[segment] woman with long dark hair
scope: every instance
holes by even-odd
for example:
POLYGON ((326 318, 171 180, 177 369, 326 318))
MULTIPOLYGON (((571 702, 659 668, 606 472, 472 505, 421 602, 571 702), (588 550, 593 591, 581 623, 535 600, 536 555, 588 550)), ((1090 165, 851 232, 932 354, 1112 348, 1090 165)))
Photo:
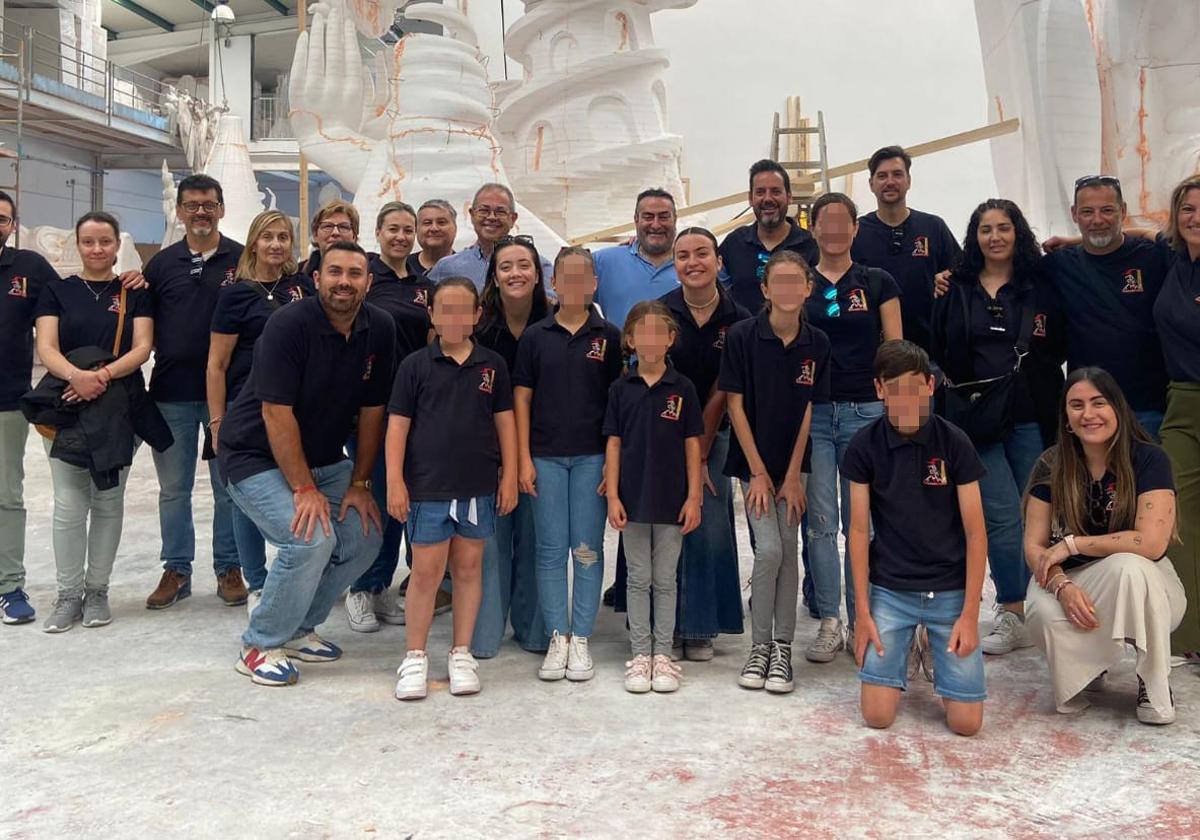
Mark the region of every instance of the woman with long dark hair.
POLYGON ((1074 714, 1089 705, 1082 693, 1101 688, 1105 672, 1122 658, 1127 642, 1136 647, 1137 718, 1145 724, 1169 724, 1175 720, 1175 708, 1169 685, 1171 632, 1181 622, 1185 607, 1184 589, 1166 552, 1176 535, 1176 498, 1169 460, 1139 424, 1114 378, 1101 368, 1080 368, 1069 374, 1058 408, 1058 442, 1041 456, 1034 469, 1025 504, 1025 556, 1033 577, 1027 589, 1025 623, 1032 640, 1046 653, 1057 711, 1074 714))
POLYGON ((1021 496, 1039 454, 1056 441, 1055 410, 1062 386, 1065 330, 1052 288, 1039 271, 1042 250, 1018 205, 1006 199, 987 199, 972 212, 963 244, 963 254, 952 270, 948 292, 936 302, 931 323, 931 356, 944 372, 946 391, 939 397, 945 414, 969 433, 988 472, 979 483, 988 531, 989 569, 996 588, 998 606, 991 632, 980 641, 983 653, 997 655, 1032 644, 1024 628, 1024 599, 1029 576, 1022 552, 1021 496))

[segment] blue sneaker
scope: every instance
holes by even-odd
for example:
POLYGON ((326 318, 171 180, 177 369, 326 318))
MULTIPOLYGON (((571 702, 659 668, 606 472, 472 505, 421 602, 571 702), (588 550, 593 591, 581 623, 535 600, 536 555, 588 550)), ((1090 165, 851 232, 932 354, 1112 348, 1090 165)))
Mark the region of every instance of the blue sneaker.
POLYGON ((0 618, 4 624, 14 625, 28 623, 34 621, 35 611, 28 601, 28 597, 21 588, 17 589, 9 593, 0 595, 0 618))
POLYGON ((299 672, 280 648, 265 650, 254 647, 244 648, 235 666, 238 672, 249 677, 256 684, 267 686, 282 686, 294 684, 298 681, 299 672))
POLYGON ((287 656, 301 661, 314 663, 335 661, 341 657, 343 651, 336 645, 322 639, 314 632, 292 640, 284 645, 283 649, 287 656))

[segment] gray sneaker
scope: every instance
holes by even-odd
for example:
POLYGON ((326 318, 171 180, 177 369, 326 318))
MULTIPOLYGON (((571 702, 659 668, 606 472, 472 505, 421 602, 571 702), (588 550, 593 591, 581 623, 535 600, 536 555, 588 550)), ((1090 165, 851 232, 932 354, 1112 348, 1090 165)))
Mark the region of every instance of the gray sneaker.
POLYGON ((81 594, 60 594, 53 603, 51 616, 45 621, 43 631, 49 633, 59 633, 69 631, 75 624, 82 619, 84 598, 81 594))
POLYGON ((83 604, 82 625, 88 628, 103 626, 111 623, 112 618, 109 606, 107 589, 92 589, 86 590, 83 604))
POLYGON ((808 661, 816 663, 827 663, 833 661, 837 653, 845 647, 842 623, 839 618, 825 618, 821 620, 817 634, 807 649, 805 655, 808 661))

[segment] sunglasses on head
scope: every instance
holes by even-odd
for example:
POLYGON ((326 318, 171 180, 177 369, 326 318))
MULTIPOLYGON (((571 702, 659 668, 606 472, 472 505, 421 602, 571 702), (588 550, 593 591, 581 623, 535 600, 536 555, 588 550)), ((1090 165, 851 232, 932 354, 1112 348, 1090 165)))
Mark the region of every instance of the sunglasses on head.
POLYGON ((889 247, 889 252, 894 255, 898 254, 902 251, 905 234, 904 226, 902 225, 891 229, 891 239, 889 247))
POLYGON ((507 235, 496 240, 495 247, 499 248, 514 244, 525 245, 531 247, 536 247, 534 241, 533 237, 526 235, 507 235))
POLYGON ((834 318, 840 317, 841 313, 841 306, 838 300, 838 295, 836 286, 831 285, 822 292, 822 296, 827 303, 826 308, 826 313, 827 317, 834 318))
POLYGON ((1095 186, 1111 186, 1120 189, 1120 182, 1117 177, 1109 175, 1089 175, 1078 178, 1075 182, 1075 191, 1077 192, 1084 188, 1095 186))

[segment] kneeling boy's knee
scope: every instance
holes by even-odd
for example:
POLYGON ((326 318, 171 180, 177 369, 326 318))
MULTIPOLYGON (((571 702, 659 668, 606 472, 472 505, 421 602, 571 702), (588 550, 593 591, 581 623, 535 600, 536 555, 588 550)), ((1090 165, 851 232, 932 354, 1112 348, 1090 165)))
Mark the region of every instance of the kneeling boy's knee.
POLYGON ((887 710, 864 708, 862 711, 864 721, 868 727, 875 729, 886 729, 891 727, 895 720, 896 714, 894 710, 887 710))
POLYGON ((968 708, 947 711, 947 726, 956 734, 967 737, 973 736, 979 732, 982 727, 983 719, 982 709, 968 708))

